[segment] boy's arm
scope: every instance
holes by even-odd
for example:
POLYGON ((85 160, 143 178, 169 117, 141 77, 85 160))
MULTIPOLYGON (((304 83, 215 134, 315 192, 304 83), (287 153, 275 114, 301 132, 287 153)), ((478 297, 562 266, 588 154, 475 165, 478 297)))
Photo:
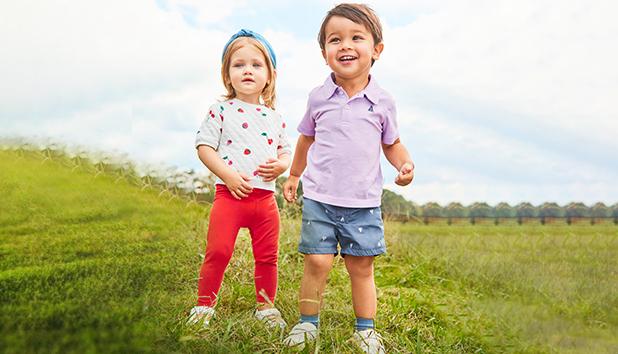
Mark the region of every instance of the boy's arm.
POLYGON ((250 177, 235 171, 226 165, 224 161, 220 158, 213 147, 206 145, 199 145, 197 149, 199 159, 204 163, 208 169, 223 181, 233 196, 237 199, 246 198, 253 188, 248 182, 251 178, 250 177))
POLYGON ((299 179, 306 167, 307 161, 307 154, 309 147, 314 143, 314 136, 307 136, 301 134, 297 142, 289 177, 284 185, 284 198, 289 202, 293 202, 297 197, 296 193, 299 182, 299 179))
POLYGON ((414 177, 414 164, 412 161, 409 153, 398 137, 398 139, 391 145, 382 144, 384 154, 387 159, 399 172, 399 173, 395 180, 396 184, 403 186, 410 184, 414 177))

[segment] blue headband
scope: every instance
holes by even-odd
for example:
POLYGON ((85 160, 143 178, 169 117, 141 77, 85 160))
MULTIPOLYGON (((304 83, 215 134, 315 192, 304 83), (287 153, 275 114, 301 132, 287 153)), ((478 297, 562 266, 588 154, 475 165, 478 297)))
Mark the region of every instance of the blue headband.
POLYGON ((272 63, 274 68, 276 68, 276 57, 274 52, 268 41, 264 37, 257 33, 246 29, 242 29, 231 37, 224 47, 222 57, 222 62, 226 51, 227 51, 229 45, 236 39, 240 37, 250 37, 255 39, 262 43, 267 50, 272 63))

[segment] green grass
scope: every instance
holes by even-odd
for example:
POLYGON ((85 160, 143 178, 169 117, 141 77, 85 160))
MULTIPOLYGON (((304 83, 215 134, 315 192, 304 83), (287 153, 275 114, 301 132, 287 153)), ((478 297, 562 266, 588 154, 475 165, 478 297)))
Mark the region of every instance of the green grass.
MULTIPOLYGON (((160 352, 164 353, 289 352, 281 344, 281 332, 269 331, 251 317, 254 309, 253 268, 248 234, 242 231, 220 294, 217 316, 208 330, 199 334, 184 325, 188 311, 195 302, 198 272, 205 243, 208 209, 155 190, 139 188, 123 179, 104 173, 96 175, 85 168, 73 169, 33 154, 0 151, 0 351, 7 353, 50 352, 160 352)), ((378 325, 389 352, 529 353, 546 352, 618 352, 618 288, 618 230, 615 226, 573 227, 507 226, 447 227, 387 223, 388 254, 376 260, 376 279, 379 289, 378 325)), ((356 349, 349 341, 354 320, 349 281, 342 263, 338 258, 325 294, 318 352, 356 353, 356 349)), ((302 272, 302 258, 296 250, 300 220, 285 217, 282 221, 278 305, 289 324, 297 321, 297 294, 302 272)))
POLYGON ((618 353, 618 229, 614 226, 534 226, 434 227, 407 225, 391 225, 392 236, 406 242, 397 252, 404 259, 416 259, 416 263, 433 265, 436 275, 456 284, 457 291, 463 294, 470 309, 494 323, 491 343, 501 343, 504 350, 516 352, 618 353))

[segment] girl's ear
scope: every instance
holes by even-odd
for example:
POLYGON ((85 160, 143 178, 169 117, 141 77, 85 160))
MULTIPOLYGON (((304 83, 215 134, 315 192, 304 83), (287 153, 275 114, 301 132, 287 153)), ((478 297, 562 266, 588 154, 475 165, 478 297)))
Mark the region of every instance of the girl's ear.
POLYGON ((378 43, 380 44, 375 45, 372 56, 372 59, 376 60, 379 59, 380 55, 384 48, 384 44, 382 43, 378 43))

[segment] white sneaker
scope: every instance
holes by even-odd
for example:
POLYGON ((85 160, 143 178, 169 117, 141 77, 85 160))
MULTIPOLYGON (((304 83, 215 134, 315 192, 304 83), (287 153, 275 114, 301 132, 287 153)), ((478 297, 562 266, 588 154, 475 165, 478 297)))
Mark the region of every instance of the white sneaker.
POLYGON ((208 326, 210 319, 215 315, 215 309, 211 307, 207 306, 196 306, 191 309, 187 323, 189 325, 196 325, 198 324, 205 328, 208 326))
POLYGON ((309 322, 297 323, 294 327, 293 327, 288 335, 283 342, 286 345, 290 347, 294 347, 299 350, 303 350, 306 342, 314 341, 317 336, 317 327, 313 324, 309 322))
POLYGON ((255 317, 259 320, 265 323, 268 327, 273 328, 278 327, 282 329, 286 327, 287 325, 281 314, 279 310, 275 308, 271 308, 263 310, 256 310, 255 317))
POLYGON ((381 336, 373 329, 367 329, 360 331, 355 331, 355 332, 352 338, 354 342, 358 345, 363 352, 370 354, 385 354, 385 349, 382 340, 381 336))

